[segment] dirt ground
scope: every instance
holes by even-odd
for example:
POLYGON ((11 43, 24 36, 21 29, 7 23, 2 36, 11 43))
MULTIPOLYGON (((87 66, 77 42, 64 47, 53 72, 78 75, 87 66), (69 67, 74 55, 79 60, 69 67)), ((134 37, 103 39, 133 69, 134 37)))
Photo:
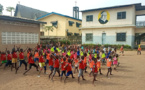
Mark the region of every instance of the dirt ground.
MULTIPOLYGON (((121 64, 120 63, 120 67, 116 68, 118 69, 118 72, 117 72, 113 70, 112 74, 114 75, 110 76, 110 79, 106 77, 107 69, 106 65, 102 67, 102 71, 103 75, 98 75, 97 80, 99 80, 95 82, 95 85, 92 84, 92 81, 93 77, 89 77, 87 72, 84 74, 86 81, 82 81, 82 79, 79 85, 77 82, 77 77, 78 73, 75 74, 75 79, 72 79, 70 76, 66 81, 66 83, 60 82, 60 78, 59 78, 57 73, 54 78, 54 82, 48 79, 48 75, 46 75, 42 73, 41 76, 42 77, 37 77, 38 71, 37 73, 35 68, 32 68, 32 70, 28 72, 26 76, 25 76, 22 74, 25 70, 23 65, 18 72, 18 74, 15 74, 14 69, 12 72, 9 67, 4 70, 3 71, 3 67, 0 67, 0 90, 145 90, 145 52, 143 51, 142 50, 142 55, 136 55, 136 51, 125 51, 125 56, 120 56, 119 60, 121 64)), ((47 72, 50 73, 50 72, 48 68, 47 72)), ((88 72, 90 71, 88 68, 88 72)))

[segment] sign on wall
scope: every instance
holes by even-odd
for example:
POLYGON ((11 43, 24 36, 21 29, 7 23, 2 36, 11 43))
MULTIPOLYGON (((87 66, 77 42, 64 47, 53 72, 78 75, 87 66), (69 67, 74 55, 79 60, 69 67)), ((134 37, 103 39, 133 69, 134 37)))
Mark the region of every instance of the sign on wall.
POLYGON ((98 16, 98 20, 100 23, 101 24, 105 24, 109 21, 110 17, 110 15, 108 11, 101 11, 98 16))

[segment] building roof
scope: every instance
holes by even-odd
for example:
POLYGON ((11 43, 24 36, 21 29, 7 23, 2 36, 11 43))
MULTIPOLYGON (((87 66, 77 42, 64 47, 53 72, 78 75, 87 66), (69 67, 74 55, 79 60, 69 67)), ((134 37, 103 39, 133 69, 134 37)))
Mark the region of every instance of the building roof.
POLYGON ((16 21, 30 23, 38 24, 43 23, 41 24, 46 24, 46 22, 44 22, 33 20, 21 18, 14 17, 8 16, 0 15, 0 20, 3 20, 16 21))
POLYGON ((35 20, 38 20, 50 15, 54 14, 65 17, 77 20, 82 21, 81 19, 76 19, 76 18, 65 15, 54 12, 50 12, 52 13, 49 13, 38 18, 35 20))
POLYGON ((35 19, 48 13, 48 12, 43 11, 31 8, 31 7, 24 6, 19 4, 17 4, 16 9, 14 16, 17 16, 19 12, 19 15, 20 13, 21 17, 31 19, 35 19))
POLYGON ((109 7, 98 8, 94 9, 83 10, 80 12, 84 12, 95 11, 107 9, 111 9, 118 8, 131 6, 135 5, 136 11, 143 10, 145 10, 145 6, 141 6, 141 3, 138 3, 134 4, 122 5, 109 7))

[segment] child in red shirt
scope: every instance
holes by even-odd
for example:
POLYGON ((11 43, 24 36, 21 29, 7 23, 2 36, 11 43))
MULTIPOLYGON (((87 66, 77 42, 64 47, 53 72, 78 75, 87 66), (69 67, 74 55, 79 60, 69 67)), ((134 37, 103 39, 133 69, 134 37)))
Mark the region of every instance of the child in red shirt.
MULTIPOLYGON (((12 61, 12 54, 11 56, 9 49, 7 52, 8 56, 7 54, 7 63, 5 65, 4 69, 9 65, 12 65, 11 59, 12 61)), ((13 66, 11 66, 11 67, 12 67, 13 66)))
POLYGON ((62 76, 65 75, 66 75, 66 66, 65 68, 66 64, 66 58, 64 57, 62 62, 61 60, 61 69, 62 71, 60 77, 61 75, 61 82, 62 80, 62 76))
POLYGON ((71 59, 68 59, 68 62, 65 67, 66 67, 67 71, 66 77, 65 77, 64 82, 64 84, 66 79, 71 73, 73 79, 74 77, 72 71, 71 59))
MULTIPOLYGON (((19 57, 19 61, 20 63, 18 68, 16 70, 16 74, 19 68, 20 67, 21 67, 22 64, 26 65, 25 66, 25 70, 27 70, 27 64, 24 58, 24 53, 26 50, 23 51, 23 49, 20 49, 19 57)), ((26 49, 27 49, 27 48, 26 47, 26 49)))
POLYGON ((43 54, 40 50, 39 55, 39 61, 40 71, 38 75, 39 78, 40 76, 40 74, 44 67, 44 72, 46 75, 46 68, 45 61, 43 55, 43 54))
POLYGON ((53 57, 54 56, 50 55, 49 63, 49 67, 51 72, 49 75, 49 79, 52 74, 54 69, 53 64, 54 64, 53 61, 53 57))
POLYGON ((84 66, 83 59, 84 61, 84 56, 82 56, 80 61, 79 62, 79 70, 78 81, 79 84, 80 80, 80 76, 82 76, 82 79, 85 80, 84 77, 83 72, 85 68, 84 66))
POLYGON ((75 66, 74 73, 75 73, 76 69, 78 73, 78 66, 79 56, 76 56, 78 57, 74 59, 75 66))
POLYGON ((36 65, 32 56, 32 53, 30 53, 28 60, 29 65, 29 69, 25 72, 22 74, 25 75, 32 67, 32 66, 36 67, 36 70, 39 71, 38 68, 38 66, 36 65))
POLYGON ((1 59, 2 63, 0 65, 1 66, 5 63, 7 63, 6 57, 6 53, 4 52, 2 52, 1 55, 1 59))
POLYGON ((93 70, 93 77, 94 75, 93 81, 93 85, 95 80, 96 82, 97 80, 96 79, 98 71, 97 65, 97 61, 95 57, 94 61, 93 70))
POLYGON ((56 54, 56 57, 53 56, 55 60, 54 61, 54 66, 53 64, 54 69, 53 74, 51 79, 53 82, 53 78, 56 72, 58 72, 59 76, 60 76, 59 63, 58 56, 56 54))
POLYGON ((108 77, 109 71, 111 76, 112 74, 111 75, 112 72, 112 67, 111 69, 112 61, 111 59, 113 58, 110 56, 109 57, 107 60, 107 65, 108 69, 107 76, 108 77))

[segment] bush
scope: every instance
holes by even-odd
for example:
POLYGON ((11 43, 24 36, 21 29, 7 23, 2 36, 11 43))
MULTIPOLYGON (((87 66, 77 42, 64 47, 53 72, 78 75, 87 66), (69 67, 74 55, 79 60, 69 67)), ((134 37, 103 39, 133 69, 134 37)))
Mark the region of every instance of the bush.
MULTIPOLYGON (((107 44, 103 45, 97 44, 99 45, 93 44, 84 44, 81 46, 88 47, 92 47, 90 48, 94 47, 98 46, 98 47, 102 46, 107 47, 114 47, 118 49, 121 49, 119 48, 123 45, 115 45, 107 44)), ((124 45, 124 49, 131 49, 131 46, 127 45, 124 45)))
POLYGON ((65 44, 70 45, 70 41, 68 40, 62 40, 58 41, 62 44, 65 44))

